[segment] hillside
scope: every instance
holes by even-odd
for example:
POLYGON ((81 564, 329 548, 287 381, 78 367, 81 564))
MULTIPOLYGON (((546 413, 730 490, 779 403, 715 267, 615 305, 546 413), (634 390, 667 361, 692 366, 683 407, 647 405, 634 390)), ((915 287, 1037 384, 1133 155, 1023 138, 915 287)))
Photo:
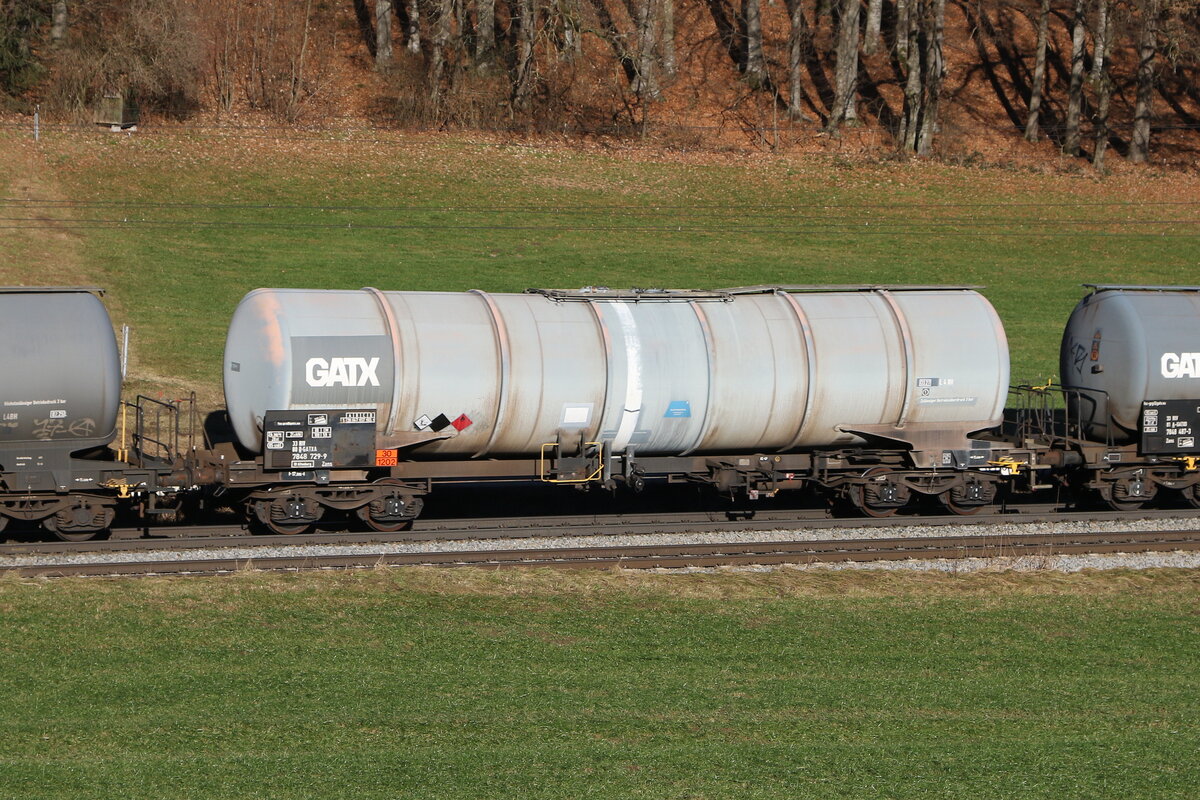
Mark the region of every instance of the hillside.
POLYGON ((1081 165, 1094 160, 1100 142, 1114 155, 1108 166, 1126 159, 1190 169, 1200 137, 1196 89, 1197 19, 1193 4, 1143 0, 1082 0, 1073 4, 1015 0, 830 0, 762 3, 758 0, 467 0, 371 0, 284 0, 96 1, 71 5, 47 0, 3 0, 9 12, 0 22, 0 90, 6 90, 10 109, 27 113, 39 102, 52 119, 88 122, 102 95, 121 91, 141 104, 143 124, 293 127, 369 125, 407 130, 482 130, 505 135, 635 139, 675 149, 745 148, 880 156, 906 149, 956 162, 1081 165), (1024 139, 1036 93, 1039 22, 1046 23, 1045 75, 1035 144, 1024 139), (60 28, 54 10, 70 8, 60 28))

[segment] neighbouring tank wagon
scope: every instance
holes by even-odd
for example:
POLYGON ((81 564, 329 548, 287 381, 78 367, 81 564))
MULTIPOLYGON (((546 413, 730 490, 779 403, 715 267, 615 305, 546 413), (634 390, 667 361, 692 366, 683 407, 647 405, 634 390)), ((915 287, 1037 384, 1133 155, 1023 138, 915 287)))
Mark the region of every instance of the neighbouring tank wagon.
POLYGON ((1093 290, 1081 300, 1070 317, 1063 335, 1060 357, 1061 380, 1065 389, 1077 395, 1073 404, 1090 439, 1127 443, 1149 433, 1149 438, 1171 438, 1158 444, 1168 452, 1193 452, 1200 431, 1190 430, 1200 399, 1200 287, 1171 287, 1088 285, 1093 290), (1167 425, 1172 415, 1178 423, 1181 413, 1188 426, 1167 425), (1179 436, 1168 433, 1180 428, 1179 436))

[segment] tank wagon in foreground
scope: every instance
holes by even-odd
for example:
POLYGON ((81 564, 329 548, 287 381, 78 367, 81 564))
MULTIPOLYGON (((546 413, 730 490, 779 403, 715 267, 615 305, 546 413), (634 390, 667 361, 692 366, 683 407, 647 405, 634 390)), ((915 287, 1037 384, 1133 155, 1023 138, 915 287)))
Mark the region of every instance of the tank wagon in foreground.
POLYGON ((1008 390, 1008 349, 1002 324, 987 299, 969 287, 750 287, 718 291, 530 291, 523 294, 449 293, 260 289, 241 302, 229 327, 224 366, 226 403, 239 448, 223 459, 230 488, 241 487, 259 519, 275 530, 304 530, 329 510, 352 510, 377 530, 402 527, 418 513, 423 495, 439 482, 517 480, 638 489, 648 480, 701 483, 753 497, 810 484, 837 491, 868 514, 889 515, 917 494, 936 496, 948 507, 967 514, 992 501, 1004 468, 997 460, 1008 445, 974 436, 1000 424, 1008 390))

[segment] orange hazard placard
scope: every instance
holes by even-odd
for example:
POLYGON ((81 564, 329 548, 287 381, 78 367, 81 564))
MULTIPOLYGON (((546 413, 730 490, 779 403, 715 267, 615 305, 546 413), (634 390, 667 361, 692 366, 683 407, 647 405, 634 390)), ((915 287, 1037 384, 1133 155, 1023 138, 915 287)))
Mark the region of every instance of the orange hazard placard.
POLYGON ((383 450, 376 450, 376 456, 375 460, 376 466, 398 466, 398 454, 397 450, 389 449, 383 450))

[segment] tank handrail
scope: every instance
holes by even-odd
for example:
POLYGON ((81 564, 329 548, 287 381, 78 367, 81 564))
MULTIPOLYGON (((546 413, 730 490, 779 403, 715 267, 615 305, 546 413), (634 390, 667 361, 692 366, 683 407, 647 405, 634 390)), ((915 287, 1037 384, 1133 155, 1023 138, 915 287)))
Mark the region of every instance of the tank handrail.
POLYGON ((683 300, 731 302, 733 298, 728 291, 717 290, 710 291, 649 288, 633 288, 626 290, 615 290, 604 287, 586 287, 580 290, 562 290, 535 288, 527 288, 524 293, 540 295, 556 302, 619 301, 642 302, 666 302, 683 300))
POLYGON ((838 284, 834 285, 804 284, 791 284, 765 285, 748 286, 727 288, 722 291, 731 295, 743 295, 782 292, 791 293, 867 292, 944 291, 979 290, 986 287, 978 285, 927 285, 917 284, 913 285, 901 284, 894 285, 886 284, 838 284))
POLYGON ((103 297, 106 291, 102 288, 93 286, 55 286, 51 287, 31 286, 0 286, 0 294, 12 294, 31 293, 35 294, 52 293, 88 293, 103 297))
POLYGON ((1134 291, 1157 292, 1200 292, 1200 286, 1143 285, 1100 284, 1083 283, 1082 287, 1091 289, 1093 294, 1105 291, 1134 291))

